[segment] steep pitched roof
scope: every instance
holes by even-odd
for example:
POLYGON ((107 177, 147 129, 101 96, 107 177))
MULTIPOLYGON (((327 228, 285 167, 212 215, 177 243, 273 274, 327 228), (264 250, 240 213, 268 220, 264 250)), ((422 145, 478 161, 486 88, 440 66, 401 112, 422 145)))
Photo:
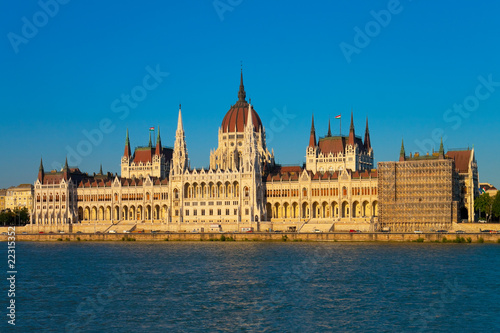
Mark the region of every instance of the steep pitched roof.
POLYGON ((455 161, 455 166, 456 170, 460 173, 468 173, 469 167, 469 162, 471 157, 472 151, 473 150, 459 150, 455 151, 448 151, 446 154, 447 156, 455 161))

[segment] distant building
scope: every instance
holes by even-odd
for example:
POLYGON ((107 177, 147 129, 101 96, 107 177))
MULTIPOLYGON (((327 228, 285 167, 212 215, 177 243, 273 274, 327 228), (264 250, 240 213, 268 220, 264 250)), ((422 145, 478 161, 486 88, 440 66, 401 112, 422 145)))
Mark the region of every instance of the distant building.
POLYGON ((481 183, 479 184, 480 192, 483 193, 487 193, 492 197, 496 195, 498 191, 496 187, 489 183, 481 183))
POLYGON ((428 231, 442 229, 450 229, 453 222, 458 222, 462 219, 474 220, 474 210, 469 210, 470 205, 474 203, 474 198, 478 193, 474 184, 477 184, 477 165, 474 158, 474 150, 450 151, 446 155, 441 141, 439 152, 422 156, 417 153, 413 156, 406 156, 403 143, 401 147, 400 158, 398 162, 378 162, 380 212, 379 221, 381 228, 389 228, 393 231, 403 232, 417 230, 428 231))
POLYGON ((16 187, 11 187, 6 190, 5 201, 5 209, 9 209, 12 211, 18 209, 27 208, 29 213, 33 212, 32 211, 33 195, 33 185, 29 184, 22 184, 16 187))
POLYGON ((5 208, 5 199, 7 191, 6 189, 0 189, 0 211, 3 211, 5 208))

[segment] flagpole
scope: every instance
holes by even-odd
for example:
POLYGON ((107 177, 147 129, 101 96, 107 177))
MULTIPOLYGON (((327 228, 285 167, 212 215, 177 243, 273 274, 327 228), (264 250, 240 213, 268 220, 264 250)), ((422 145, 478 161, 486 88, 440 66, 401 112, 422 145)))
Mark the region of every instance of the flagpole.
POLYGON ((342 139, 341 130, 341 124, 342 120, 341 115, 340 113, 340 136, 342 139))

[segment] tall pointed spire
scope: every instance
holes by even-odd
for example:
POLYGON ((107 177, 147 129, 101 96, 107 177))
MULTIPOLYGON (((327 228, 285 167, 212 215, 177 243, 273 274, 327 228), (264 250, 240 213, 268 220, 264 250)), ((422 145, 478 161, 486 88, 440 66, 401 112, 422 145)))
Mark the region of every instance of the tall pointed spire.
POLYGON ((442 137, 441 138, 439 152, 439 156, 440 158, 444 158, 444 149, 442 137))
POLYGON ((371 144, 369 131, 368 120, 368 116, 366 119, 366 125, 365 134, 364 143, 366 150, 369 150, 371 148, 371 144))
POLYGON ((405 161, 405 155, 404 140, 402 139, 399 161, 405 161))
POLYGON ((354 146, 355 142, 355 133, 353 119, 353 112, 351 108, 351 118, 350 129, 349 133, 348 144, 354 146))
POLYGON ((244 91, 243 76, 242 70, 241 68, 240 83, 238 95, 238 98, 239 102, 245 102, 246 94, 245 89, 244 91))
POLYGON ((66 156, 65 163, 65 164, 63 168, 63 178, 66 180, 68 180, 68 168, 69 170, 68 165, 67 158, 66 156))
POLYGON ((160 134, 160 126, 158 126, 158 131, 155 150, 155 155, 161 155, 162 152, 162 148, 160 134))
POLYGON ((314 115, 312 115, 312 121, 310 135, 309 143, 309 147, 315 147, 316 145, 315 127, 314 126, 314 115))
POLYGON ((101 162, 100 167, 99 174, 102 175, 103 175, 102 164, 101 162))
POLYGON ((43 163, 42 156, 40 162, 38 177, 38 180, 42 183, 43 183, 44 173, 43 163))
POLYGON ((126 138, 124 154, 125 157, 130 157, 131 155, 130 143, 129 138, 129 134, 128 127, 126 133, 126 138))
POLYGON ((149 131, 149 140, 148 147, 151 148, 152 148, 152 142, 151 131, 149 131))
POLYGON ((331 137, 332 136, 331 131, 330 119, 329 118, 328 125, 328 130, 327 137, 331 137))
POLYGON ((179 104, 178 122, 177 131, 183 131, 183 126, 181 110, 181 104, 179 104))
POLYGON ((252 130, 253 129, 253 125, 252 112, 252 106, 253 105, 249 104, 247 116, 247 119, 246 126, 251 126, 252 130))
POLYGON ((173 168, 171 169, 174 173, 179 174, 185 171, 188 167, 188 160, 187 151, 182 119, 181 105, 179 105, 178 125, 176 131, 174 147, 172 158, 172 163, 173 168))

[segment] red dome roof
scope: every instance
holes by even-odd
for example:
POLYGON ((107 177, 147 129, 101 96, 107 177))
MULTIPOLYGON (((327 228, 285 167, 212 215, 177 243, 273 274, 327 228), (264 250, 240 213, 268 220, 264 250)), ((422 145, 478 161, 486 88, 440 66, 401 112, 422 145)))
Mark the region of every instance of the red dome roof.
MULTIPOLYGON (((247 123, 249 104, 245 99, 246 95, 244 88, 243 81, 243 77, 241 72, 240 85, 238 95, 239 100, 232 106, 223 119, 221 126, 224 133, 232 132, 243 132, 245 127, 247 123)), ((256 112, 252 106, 252 120, 255 132, 258 132, 260 127, 262 127, 262 123, 259 116, 256 112)))
MULTIPOLYGON (((246 102, 238 102, 232 106, 223 119, 222 124, 222 129, 224 133, 231 132, 243 132, 245 127, 247 123, 249 104, 246 102)), ((259 132, 259 129, 262 125, 260 118, 256 111, 252 108, 252 120, 255 132, 259 132)))

